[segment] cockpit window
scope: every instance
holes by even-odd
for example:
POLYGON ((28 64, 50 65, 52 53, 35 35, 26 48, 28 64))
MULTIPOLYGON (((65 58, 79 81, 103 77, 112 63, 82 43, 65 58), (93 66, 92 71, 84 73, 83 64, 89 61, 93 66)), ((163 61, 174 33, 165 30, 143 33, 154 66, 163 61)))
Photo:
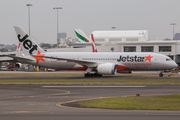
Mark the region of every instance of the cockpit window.
POLYGON ((167 57, 166 61, 172 61, 172 59, 168 58, 167 57))

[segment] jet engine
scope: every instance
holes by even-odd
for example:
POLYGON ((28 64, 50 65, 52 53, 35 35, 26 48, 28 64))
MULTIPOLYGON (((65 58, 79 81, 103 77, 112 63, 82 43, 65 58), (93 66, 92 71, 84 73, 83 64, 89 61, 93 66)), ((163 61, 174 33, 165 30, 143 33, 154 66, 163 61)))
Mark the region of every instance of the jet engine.
POLYGON ((117 69, 117 67, 116 69, 117 65, 112 63, 104 63, 106 64, 101 64, 97 66, 97 73, 100 74, 108 75, 112 75, 116 73, 117 69))
POLYGON ((23 65, 20 63, 16 63, 15 66, 15 68, 19 68, 23 65))

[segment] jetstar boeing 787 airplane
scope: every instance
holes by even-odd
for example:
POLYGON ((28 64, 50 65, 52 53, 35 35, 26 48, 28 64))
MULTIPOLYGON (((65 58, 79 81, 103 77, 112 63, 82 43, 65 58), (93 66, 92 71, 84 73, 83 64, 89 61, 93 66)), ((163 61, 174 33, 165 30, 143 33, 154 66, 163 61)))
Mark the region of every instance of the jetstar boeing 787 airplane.
POLYGON ((40 48, 40 46, 30 37, 29 37, 23 29, 19 27, 14 27, 17 34, 18 39, 21 44, 23 53, 25 53, 21 56, 16 56, 4 55, 13 58, 20 62, 39 66, 44 67, 62 70, 86 70, 87 72, 84 77, 89 77, 107 75, 112 75, 120 71, 127 70, 140 70, 144 71, 155 70, 167 70, 172 69, 177 67, 177 64, 167 56, 161 54, 153 53, 144 53, 130 52, 126 53, 120 52, 100 52, 96 53, 90 52, 46 52, 40 48), (94 74, 90 73, 92 72, 96 72, 94 74))

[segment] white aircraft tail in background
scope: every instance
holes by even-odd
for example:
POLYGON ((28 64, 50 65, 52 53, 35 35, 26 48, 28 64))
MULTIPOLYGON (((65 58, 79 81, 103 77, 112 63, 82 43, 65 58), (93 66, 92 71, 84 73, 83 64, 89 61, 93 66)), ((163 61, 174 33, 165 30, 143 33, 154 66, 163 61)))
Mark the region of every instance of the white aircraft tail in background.
POLYGON ((82 41, 90 43, 92 43, 92 48, 93 52, 97 52, 97 48, 95 42, 93 34, 91 34, 91 38, 87 37, 85 33, 80 29, 76 29, 74 30, 79 40, 82 41))

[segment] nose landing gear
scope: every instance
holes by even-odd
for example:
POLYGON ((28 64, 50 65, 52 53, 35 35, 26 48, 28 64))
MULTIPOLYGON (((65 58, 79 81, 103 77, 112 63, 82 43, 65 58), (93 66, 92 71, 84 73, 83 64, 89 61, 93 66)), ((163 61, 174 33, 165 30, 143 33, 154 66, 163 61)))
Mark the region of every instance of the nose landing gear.
POLYGON ((163 77, 163 71, 161 71, 159 75, 159 77, 163 77))

